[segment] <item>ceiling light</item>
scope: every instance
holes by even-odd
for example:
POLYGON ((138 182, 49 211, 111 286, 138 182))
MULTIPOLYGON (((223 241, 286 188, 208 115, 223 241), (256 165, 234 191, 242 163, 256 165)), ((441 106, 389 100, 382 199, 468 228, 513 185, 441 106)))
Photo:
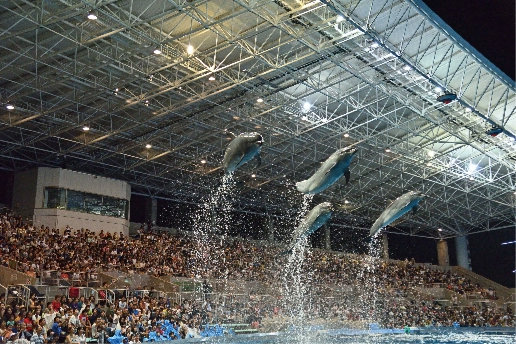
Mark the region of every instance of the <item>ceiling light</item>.
POLYGON ((188 45, 187 48, 187 52, 190 56, 191 55, 193 54, 195 50, 193 46, 192 45, 188 45))
POLYGON ((91 20, 97 20, 97 17, 94 13, 90 12, 89 14, 88 12, 87 18, 91 20))
POLYGON ((214 81, 215 79, 215 78, 212 74, 209 78, 210 81, 214 81))
POLYGON ((303 107, 303 109, 307 111, 310 110, 311 106, 312 105, 308 102, 304 102, 303 107))
POLYGON ((390 148, 386 148, 385 151, 386 152, 388 153, 392 151, 391 150, 390 148))
POLYGON ((346 132, 343 136, 347 138, 347 137, 351 136, 347 133, 346 132))
POLYGON ((7 104, 6 107, 8 110, 13 110, 15 107, 11 104, 7 104))
POLYGON ((474 172, 476 169, 477 167, 478 166, 472 163, 470 163, 468 169, 470 173, 474 172))
POLYGON ((472 109, 468 107, 464 110, 467 112, 471 112, 472 110, 472 109))
POLYGON ((410 71, 412 68, 409 66, 405 66, 402 68, 406 71, 410 71))
POLYGON ((154 54, 159 55, 163 52, 159 49, 157 47, 153 52, 154 54))
POLYGON ((345 204, 349 204, 350 202, 347 200, 344 201, 345 204))
POLYGON ((149 100, 145 100, 145 106, 148 106, 149 104, 149 100))
POLYGON ((206 159, 205 161, 204 159, 200 161, 202 165, 203 164, 206 164, 206 159))
POLYGON ((151 144, 147 144, 146 143, 145 148, 149 149, 153 147, 152 146, 151 144))
POLYGON ((437 231, 442 232, 443 231, 442 228, 438 228, 437 231))
POLYGON ((429 152, 428 150, 428 154, 430 157, 434 157, 435 156, 435 152, 431 150, 429 152))
POLYGON ((427 163, 427 166, 431 166, 432 165, 429 161, 429 163, 427 163))
POLYGON ((516 195, 516 191, 512 192, 516 195))
POLYGON ((474 180, 474 178, 472 177, 470 177, 469 180, 474 180))
POLYGON ((252 174, 251 177, 254 178, 257 176, 254 174, 252 174))
POLYGON ((373 43, 371 46, 371 48, 376 48, 380 45, 377 43, 373 43))
POLYGON ((86 125, 84 125, 82 129, 85 131, 89 131, 90 129, 90 127, 86 125))
POLYGON ((302 116, 302 118, 300 118, 304 121, 307 121, 308 119, 308 117, 306 116, 302 116))
POLYGON ((262 98, 258 98, 257 101, 258 103, 262 103, 264 100, 262 98))
POLYGON ((337 15, 336 22, 338 23, 343 21, 344 19, 345 18, 341 15, 337 15))
POLYGON ((437 86, 437 87, 434 88, 434 91, 437 92, 442 92, 442 88, 437 86))

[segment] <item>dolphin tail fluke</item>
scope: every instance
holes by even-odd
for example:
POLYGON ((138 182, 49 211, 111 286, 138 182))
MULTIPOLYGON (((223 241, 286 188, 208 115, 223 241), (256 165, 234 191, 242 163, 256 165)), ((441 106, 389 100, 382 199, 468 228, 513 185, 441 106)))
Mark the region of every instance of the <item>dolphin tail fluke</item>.
POLYGON ((344 171, 344 175, 346 183, 347 185, 350 179, 350 170, 348 169, 346 169, 345 173, 344 171))
POLYGON ((302 182, 297 182, 295 185, 296 188, 299 192, 306 193, 305 181, 300 181, 302 182))

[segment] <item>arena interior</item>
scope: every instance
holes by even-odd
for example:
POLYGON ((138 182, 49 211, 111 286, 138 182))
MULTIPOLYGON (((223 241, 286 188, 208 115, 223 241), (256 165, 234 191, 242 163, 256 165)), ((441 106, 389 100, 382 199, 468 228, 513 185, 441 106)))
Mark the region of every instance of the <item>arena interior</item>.
MULTIPOLYGON (((468 243, 474 235, 494 236, 505 232, 513 240, 516 224, 516 83, 459 36, 421 0, 17 0, 0 1, 0 343, 132 343, 284 331, 295 325, 300 313, 310 329, 367 328, 372 322, 385 329, 428 327, 515 327, 515 289, 475 272, 468 243), (295 183, 310 178, 338 148, 357 149, 347 175, 312 197, 297 192, 295 183), (285 252, 304 214, 321 202, 330 202, 334 210, 330 220, 308 238, 296 275, 286 269, 294 259, 285 252), (258 132, 263 139, 260 155, 226 176, 222 164, 227 146, 237 134, 258 132), (396 198, 413 190, 425 194, 416 212, 407 213, 371 239, 368 233, 374 221, 396 198), (420 243, 414 250, 430 252, 436 260, 393 259, 392 247, 402 239, 420 243)), ((514 240, 496 246, 514 268, 514 240)), ((499 265, 486 245, 485 263, 499 265)))

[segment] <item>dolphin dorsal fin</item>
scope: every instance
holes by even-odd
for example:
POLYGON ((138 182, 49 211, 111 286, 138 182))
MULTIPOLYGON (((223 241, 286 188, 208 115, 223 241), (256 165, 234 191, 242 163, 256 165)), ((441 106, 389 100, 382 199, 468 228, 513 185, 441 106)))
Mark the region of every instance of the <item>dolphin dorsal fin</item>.
POLYGON ((226 129, 225 128, 224 133, 233 140, 233 139, 237 137, 236 136, 235 134, 231 132, 226 129))

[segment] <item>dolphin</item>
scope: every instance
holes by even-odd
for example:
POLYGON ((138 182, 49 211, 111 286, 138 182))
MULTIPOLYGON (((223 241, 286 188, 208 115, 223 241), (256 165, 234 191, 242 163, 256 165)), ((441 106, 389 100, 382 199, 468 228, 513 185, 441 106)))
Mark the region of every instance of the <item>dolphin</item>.
POLYGON ((405 214, 411 210, 412 210, 415 214, 418 208, 418 204, 426 195, 419 191, 411 191, 402 195, 395 200, 386 208, 375 222, 371 228, 370 232, 370 236, 373 236, 381 229, 392 223, 405 214))
POLYGON ((351 148, 347 147, 338 150, 331 155, 309 179, 296 183, 297 190, 306 194, 316 194, 324 190, 334 184, 338 179, 344 175, 347 183, 349 182, 350 177, 349 166, 355 153, 357 152, 357 148, 351 148))
POLYGON ((232 139, 225 152, 223 160, 223 167, 226 174, 228 174, 233 172, 247 162, 256 157, 259 167, 261 163, 260 152, 261 147, 264 142, 263 136, 255 132, 243 133, 237 136, 230 132, 226 131, 226 134, 232 139))
POLYGON ((293 234, 293 240, 287 251, 280 253, 283 254, 290 254, 298 242, 304 238, 307 237, 318 229, 328 221, 331 216, 333 212, 333 207, 331 203, 327 202, 323 202, 314 207, 303 219, 299 225, 296 229, 293 234))

